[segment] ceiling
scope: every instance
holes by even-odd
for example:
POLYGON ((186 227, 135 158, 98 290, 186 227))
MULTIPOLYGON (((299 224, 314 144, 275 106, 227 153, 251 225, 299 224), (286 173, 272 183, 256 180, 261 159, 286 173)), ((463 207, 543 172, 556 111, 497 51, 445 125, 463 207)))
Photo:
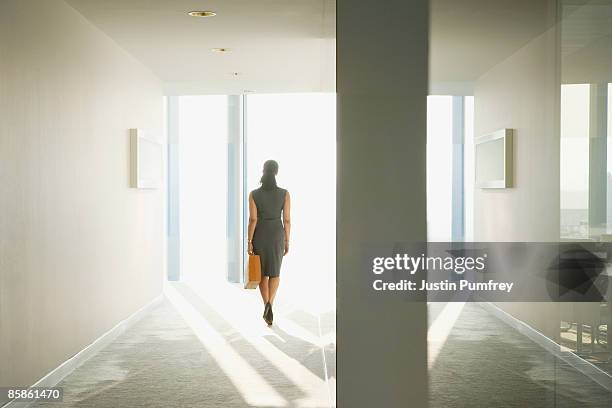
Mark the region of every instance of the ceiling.
POLYGON ((510 56, 519 49, 544 32, 554 22, 550 0, 431 0, 430 71, 430 85, 433 93, 470 93, 473 82, 496 65, 510 56))
MULTIPOLYGON (((167 94, 229 94, 246 92, 335 92, 335 0, 65 0, 73 7, 149 68, 164 82, 167 94), (214 10, 218 15, 211 18, 196 18, 186 15, 190 10, 214 10), (230 48, 231 52, 225 54, 212 52, 217 47, 230 48)), ((555 0, 431 0, 430 69, 430 87, 433 94, 470 94, 475 80, 547 30, 555 21, 555 0)), ((576 28, 577 34, 563 40, 564 45, 592 41, 584 35, 584 23, 576 28)), ((565 7, 594 2, 585 0, 563 0, 565 7)), ((608 34, 610 18, 604 18, 600 28, 608 34)))
POLYGON ((612 0, 597 0, 581 6, 567 5, 563 6, 563 21, 561 27, 561 74, 563 83, 605 83, 612 82, 612 0))
POLYGON ((217 93, 222 94, 241 93, 245 91, 264 92, 314 92, 335 90, 335 0, 96 0, 65 0, 74 8, 150 69, 164 82, 167 94, 217 93), (217 13, 216 17, 196 18, 186 15, 191 10, 211 10, 217 13), (230 48, 228 53, 211 52, 211 48, 230 48))

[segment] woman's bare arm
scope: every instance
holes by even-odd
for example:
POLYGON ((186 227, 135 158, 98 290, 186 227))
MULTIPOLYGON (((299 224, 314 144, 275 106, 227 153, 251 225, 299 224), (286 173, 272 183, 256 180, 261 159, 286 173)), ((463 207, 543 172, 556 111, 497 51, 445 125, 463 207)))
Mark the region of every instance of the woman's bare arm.
POLYGON ((249 210, 248 233, 248 253, 253 255, 253 247, 252 242, 256 225, 257 225, 257 208, 251 192, 249 195, 249 210))
POLYGON ((290 195, 288 190, 285 195, 285 199, 283 209, 283 221, 285 236, 285 245, 284 254, 286 255, 289 251, 289 245, 291 225, 290 208, 291 207, 290 202, 290 195))

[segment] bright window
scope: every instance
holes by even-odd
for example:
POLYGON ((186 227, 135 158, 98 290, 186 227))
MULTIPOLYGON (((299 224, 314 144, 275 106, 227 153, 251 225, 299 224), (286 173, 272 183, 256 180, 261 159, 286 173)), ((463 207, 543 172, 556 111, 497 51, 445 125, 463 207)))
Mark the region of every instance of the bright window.
POLYGON ((284 287, 278 296, 291 296, 291 302, 301 301, 306 305, 313 305, 311 293, 318 293, 317 302, 327 300, 335 305, 335 257, 336 237, 335 233, 336 217, 335 199, 336 189, 336 118, 335 94, 275 94, 249 95, 246 99, 247 179, 247 191, 258 188, 264 162, 269 159, 275 159, 279 164, 278 184, 290 192, 292 203, 292 227, 290 255, 283 260, 282 273, 284 287))
POLYGON ((228 96, 184 96, 179 98, 179 142, 180 246, 181 278, 192 283, 203 283, 210 279, 222 280, 226 278, 227 258, 226 229, 227 207, 227 149, 228 127, 228 96))

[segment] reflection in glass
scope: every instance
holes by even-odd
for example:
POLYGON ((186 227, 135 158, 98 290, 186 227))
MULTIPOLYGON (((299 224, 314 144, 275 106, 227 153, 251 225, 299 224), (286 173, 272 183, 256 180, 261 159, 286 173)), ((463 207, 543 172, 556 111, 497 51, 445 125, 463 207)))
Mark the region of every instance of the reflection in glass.
POLYGON ((567 84, 561 86, 561 150, 560 169, 561 191, 561 238, 588 238, 589 230, 588 225, 589 175, 589 84, 567 84))
MULTIPOLYGON (((569 0, 561 0, 561 8, 561 113, 560 117, 561 149, 560 177, 561 185, 561 238, 567 240, 612 241, 612 147, 609 141, 611 126, 610 83, 612 79, 610 48, 612 44, 612 0, 578 2, 569 0)), ((564 303, 559 306, 561 320, 559 340, 562 350, 571 351, 607 373, 612 373, 612 356, 610 352, 608 327, 612 318, 610 301, 599 303, 564 303)), ((599 276, 600 284, 611 288, 612 265, 599 276)))

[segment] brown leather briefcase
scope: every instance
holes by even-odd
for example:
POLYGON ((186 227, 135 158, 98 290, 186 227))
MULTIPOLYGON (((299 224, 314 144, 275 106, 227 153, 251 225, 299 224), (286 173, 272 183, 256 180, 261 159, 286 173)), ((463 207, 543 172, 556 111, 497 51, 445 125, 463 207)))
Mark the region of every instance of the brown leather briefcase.
POLYGON ((245 289, 253 289, 257 288, 261 280, 261 270, 260 255, 249 255, 248 259, 247 276, 245 280, 245 289))

